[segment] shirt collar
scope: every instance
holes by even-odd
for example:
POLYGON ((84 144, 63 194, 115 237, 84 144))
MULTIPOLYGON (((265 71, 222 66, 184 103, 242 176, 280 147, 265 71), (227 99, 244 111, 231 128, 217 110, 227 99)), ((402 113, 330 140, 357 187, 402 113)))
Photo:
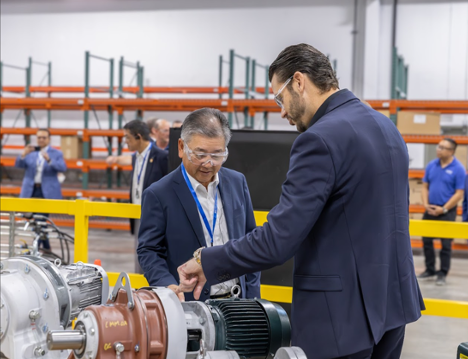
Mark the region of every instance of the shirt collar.
POLYGON ((151 141, 145 149, 140 155, 140 152, 139 154, 137 150, 136 155, 136 156, 140 158, 140 157, 143 158, 144 158, 144 157, 149 150, 151 146, 151 141))
POLYGON ((345 89, 341 89, 328 97, 319 108, 316 112, 308 126, 309 128, 322 118, 327 112, 329 106, 332 101, 336 98, 349 92, 349 90, 345 89))
MULTIPOLYGON (((452 161, 442 169, 446 169, 454 164, 455 164, 456 160, 456 158, 454 155, 452 158, 452 161)), ((437 163, 439 167, 443 168, 442 167, 441 161, 439 158, 437 162, 437 163)))
MULTIPOLYGON (((201 186, 205 192, 206 191, 208 190, 199 182, 194 178, 186 171, 188 177, 191 184, 195 191, 201 186)), ((214 179, 209 185, 209 188, 213 186, 216 188, 218 186, 219 182, 219 175, 217 172, 214 179)))

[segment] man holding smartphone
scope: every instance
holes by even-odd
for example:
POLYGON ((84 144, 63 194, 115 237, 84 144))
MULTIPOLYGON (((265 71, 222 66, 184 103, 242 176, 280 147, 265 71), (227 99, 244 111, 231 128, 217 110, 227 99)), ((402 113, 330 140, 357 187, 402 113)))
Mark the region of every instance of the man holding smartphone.
MULTIPOLYGON (((20 156, 16 160, 15 167, 25 169, 25 175, 23 179, 20 198, 34 198, 57 199, 62 199, 61 187, 57 176, 59 172, 66 172, 66 165, 64 161, 62 152, 50 146, 50 133, 48 129, 39 129, 36 134, 37 138, 37 146, 27 145, 20 156)), ((50 249, 49 241, 45 240, 43 244, 44 249, 50 249)))

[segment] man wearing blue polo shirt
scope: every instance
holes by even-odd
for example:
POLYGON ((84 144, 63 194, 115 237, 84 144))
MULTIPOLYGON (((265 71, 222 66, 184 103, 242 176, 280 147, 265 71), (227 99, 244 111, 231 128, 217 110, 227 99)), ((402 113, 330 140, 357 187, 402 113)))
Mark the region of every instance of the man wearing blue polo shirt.
MULTIPOLYGON (((463 198, 465 186, 465 170, 462 165, 454 156, 456 150, 457 144, 453 139, 446 138, 438 143, 437 152, 437 158, 428 164, 423 181, 422 198, 426 211, 423 216, 423 220, 455 221, 457 213, 457 204, 463 198)), ((424 279, 432 278, 437 275, 436 285, 445 285, 445 280, 450 268, 452 239, 441 238, 442 248, 440 252, 440 260, 441 264, 440 271, 436 272, 435 267, 435 254, 433 244, 433 238, 423 237, 426 270, 417 278, 424 279)))

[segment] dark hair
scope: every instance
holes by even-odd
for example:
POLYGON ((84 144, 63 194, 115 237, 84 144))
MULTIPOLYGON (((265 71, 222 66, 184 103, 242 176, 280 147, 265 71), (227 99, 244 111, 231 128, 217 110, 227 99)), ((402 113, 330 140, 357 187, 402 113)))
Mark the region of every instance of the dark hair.
POLYGON ((127 123, 123 128, 125 130, 129 131, 131 135, 138 139, 140 136, 143 140, 147 141, 151 141, 150 132, 150 131, 147 124, 141 120, 137 119, 136 119, 127 123))
POLYGON ((220 137, 224 137, 226 148, 230 142, 231 134, 228 121, 222 112, 217 109, 209 108, 203 108, 192 112, 184 120, 181 133, 182 140, 187 143, 190 142, 192 136, 196 134, 211 138, 220 137), (218 121, 213 122, 213 118, 218 121))
POLYGON ((44 128, 39 128, 36 133, 36 134, 41 131, 46 132, 47 132, 49 138, 51 135, 51 134, 49 130, 50 129, 44 128))
POLYGON ((453 151, 455 151, 458 145, 456 141, 451 138, 444 138, 443 140, 448 142, 452 144, 451 145, 453 146, 453 151))
POLYGON ((309 78, 319 90, 323 93, 339 88, 339 83, 335 73, 327 56, 322 53, 312 46, 307 44, 301 43, 301 44, 289 46, 282 51, 270 66, 269 71, 269 79, 271 80, 276 73, 279 82, 284 82, 293 75, 297 71, 308 75, 309 78))

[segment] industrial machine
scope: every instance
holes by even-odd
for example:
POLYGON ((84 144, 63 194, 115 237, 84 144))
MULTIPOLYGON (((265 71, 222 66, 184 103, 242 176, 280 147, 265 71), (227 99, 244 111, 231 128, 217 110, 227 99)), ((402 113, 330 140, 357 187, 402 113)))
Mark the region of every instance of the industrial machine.
POLYGON ((59 260, 53 263, 40 257, 26 255, 3 260, 0 265, 1 300, 0 305, 0 339, 1 347, 0 358, 13 359, 63 359, 67 358, 102 359, 248 359, 307 359, 301 349, 290 347, 290 324, 286 313, 280 306, 260 299, 248 300, 236 298, 181 303, 176 295, 168 288, 150 287, 132 291, 128 275, 122 272, 109 298, 109 284, 106 272, 99 266, 80 263, 62 266, 59 260))
POLYGON ((74 238, 57 226, 50 218, 40 214, 26 213, 0 213, 1 217, 0 221, 1 225, 0 228, 2 239, 8 238, 8 243, 0 243, 1 248, 0 253, 2 259, 22 255, 29 255, 38 256, 53 262, 58 259, 64 264, 69 264, 71 259, 70 252, 70 246, 74 246, 74 238), (53 242, 52 249, 39 248, 39 243, 47 238, 53 242), (27 239, 32 239, 31 243, 27 239))
POLYGON ((53 263, 43 258, 30 255, 2 259, 0 266, 1 299, 0 306, 0 328, 1 358, 16 359, 29 359, 41 357, 55 359, 68 357, 69 352, 51 351, 47 349, 46 338, 49 331, 63 330, 71 326, 72 321, 86 306, 103 304, 107 301, 109 290, 109 285, 106 272, 100 267, 94 265, 79 263, 63 266, 58 259, 53 263))
POLYGON ((464 342, 459 345, 457 352, 457 359, 468 359, 468 342, 464 342))
POLYGON ((76 320, 74 330, 50 330, 47 336, 47 343, 49 350, 74 350, 70 357, 90 359, 120 358, 125 359, 237 359, 241 358, 272 359, 307 359, 300 348, 287 348, 290 344, 290 324, 286 313, 280 306, 264 300, 247 300, 238 298, 181 303, 171 289, 156 287, 143 288, 132 292, 127 274, 121 273, 107 304, 90 306, 83 310, 76 320))

